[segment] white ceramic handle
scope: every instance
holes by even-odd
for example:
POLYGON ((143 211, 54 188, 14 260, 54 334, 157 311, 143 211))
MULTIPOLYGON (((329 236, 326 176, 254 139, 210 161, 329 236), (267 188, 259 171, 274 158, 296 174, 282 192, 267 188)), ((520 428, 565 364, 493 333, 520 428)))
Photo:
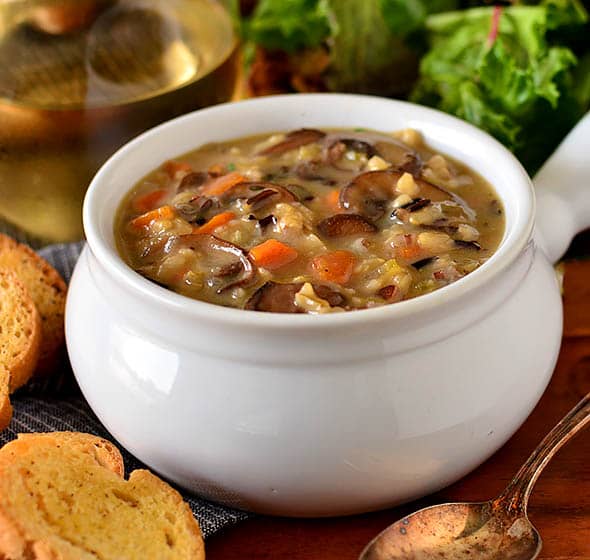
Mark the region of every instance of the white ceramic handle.
POLYGON ((577 233, 590 226, 590 111, 574 128, 540 170, 534 179, 537 201, 536 221, 541 243, 550 261, 555 263, 566 251, 573 238, 577 233))

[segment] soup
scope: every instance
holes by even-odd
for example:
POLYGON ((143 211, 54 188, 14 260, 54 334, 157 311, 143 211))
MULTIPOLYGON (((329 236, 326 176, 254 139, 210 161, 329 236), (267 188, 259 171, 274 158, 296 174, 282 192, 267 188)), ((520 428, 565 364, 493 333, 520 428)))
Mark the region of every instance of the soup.
POLYGON ((498 247, 505 229, 502 203, 490 184, 466 166, 430 149, 417 131, 408 128, 392 135, 363 129, 335 130, 301 129, 290 132, 256 136, 208 144, 177 159, 166 162, 144 178, 126 196, 116 217, 115 232, 120 254, 130 267, 150 280, 188 297, 224 306, 257 311, 318 314, 364 309, 398 302, 434 291, 458 280, 481 266, 498 247))

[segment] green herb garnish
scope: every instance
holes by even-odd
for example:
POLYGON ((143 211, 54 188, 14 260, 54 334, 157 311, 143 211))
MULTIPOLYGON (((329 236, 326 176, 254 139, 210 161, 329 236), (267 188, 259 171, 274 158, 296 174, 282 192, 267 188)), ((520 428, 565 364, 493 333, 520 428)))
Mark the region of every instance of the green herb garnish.
POLYGON ((583 25, 587 20, 587 14, 577 0, 549 0, 537 6, 516 6, 505 8, 478 8, 430 16, 427 21, 432 48, 421 61, 420 79, 411 97, 413 101, 431 105, 458 116, 491 133, 516 154, 529 171, 534 172, 584 113, 584 91, 576 98, 573 86, 573 72, 578 60, 570 48, 552 43, 552 33, 557 29, 583 25))

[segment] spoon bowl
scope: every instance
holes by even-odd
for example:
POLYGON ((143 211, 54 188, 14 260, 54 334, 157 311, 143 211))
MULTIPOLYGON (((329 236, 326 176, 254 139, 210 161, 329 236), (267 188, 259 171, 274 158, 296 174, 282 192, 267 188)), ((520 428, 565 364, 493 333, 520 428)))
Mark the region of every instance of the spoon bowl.
POLYGON ((526 516, 512 516, 495 501, 478 503, 452 503, 427 508, 403 518, 389 527, 372 541, 361 555, 360 560, 408 559, 419 560, 471 560, 475 557, 479 560, 531 560, 536 558, 541 549, 541 538, 526 516))
POLYGON ((563 418, 543 440, 523 465, 501 496, 492 501, 475 503, 450 503, 425 508, 405 517, 391 525, 370 542, 361 554, 358 560, 472 560, 535 560, 543 547, 541 537, 527 517, 527 505, 530 494, 537 479, 554 454, 590 421, 590 394, 588 394, 563 418))

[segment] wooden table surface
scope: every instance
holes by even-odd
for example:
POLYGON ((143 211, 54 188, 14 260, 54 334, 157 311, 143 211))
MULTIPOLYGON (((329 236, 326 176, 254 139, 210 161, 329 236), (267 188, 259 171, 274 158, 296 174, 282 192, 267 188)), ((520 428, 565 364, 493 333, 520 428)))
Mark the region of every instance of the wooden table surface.
MULTIPOLYGON (((554 424, 590 390, 590 260, 566 262, 564 297, 565 319, 563 344, 558 364, 550 385, 535 410, 514 437, 489 460, 468 476, 445 490, 414 503, 381 512, 344 518, 306 520, 264 517, 256 517, 224 530, 207 541, 207 560, 254 560, 277 559, 300 560, 355 560, 367 542, 389 524, 410 512, 428 505, 449 501, 483 501, 498 495, 529 454, 554 424)), ((530 518, 542 536, 544 545, 540 560, 590 560, 590 430, 586 430, 561 451, 543 473, 534 490, 529 509, 530 518)))

